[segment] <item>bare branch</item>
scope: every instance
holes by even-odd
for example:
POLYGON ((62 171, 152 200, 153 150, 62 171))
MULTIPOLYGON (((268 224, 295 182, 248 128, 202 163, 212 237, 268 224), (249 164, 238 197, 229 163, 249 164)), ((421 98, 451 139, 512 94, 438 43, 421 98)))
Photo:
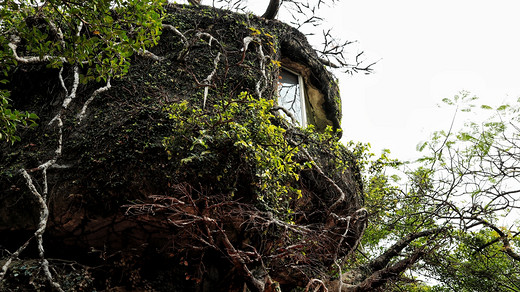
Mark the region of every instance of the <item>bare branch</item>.
MULTIPOLYGON (((334 188, 339 195, 339 197, 336 201, 336 202, 331 205, 329 209, 329 212, 333 212, 334 209, 341 203, 346 199, 346 196, 342 189, 329 177, 325 174, 321 168, 312 157, 309 153, 304 147, 302 147, 298 148, 302 151, 309 161, 320 175, 334 188)), ((289 140, 291 143, 296 144, 293 140, 289 140)))

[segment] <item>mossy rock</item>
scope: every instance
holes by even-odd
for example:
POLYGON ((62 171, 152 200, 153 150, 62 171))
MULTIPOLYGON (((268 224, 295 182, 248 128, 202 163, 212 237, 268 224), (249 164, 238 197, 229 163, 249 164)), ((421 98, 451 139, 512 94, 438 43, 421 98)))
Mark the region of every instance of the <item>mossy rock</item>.
MULTIPOLYGON (((175 31, 164 29, 160 43, 150 51, 160 60, 135 55, 128 75, 112 83, 112 88, 94 99, 88 108, 86 117, 80 120, 77 115, 88 98, 104 84, 92 83, 80 85, 77 99, 62 113, 63 150, 56 163, 62 167, 47 170, 49 222, 45 235, 48 256, 72 261, 85 267, 85 274, 94 277, 87 284, 100 290, 118 286, 128 289, 154 289, 158 291, 239 291, 252 280, 230 256, 228 242, 249 262, 243 264, 254 273, 253 278, 278 282, 285 291, 303 285, 312 277, 325 277, 332 267, 334 258, 348 254, 362 235, 365 220, 355 213, 362 207, 362 186, 355 156, 338 142, 340 129, 339 93, 335 78, 322 65, 303 34, 283 23, 206 7, 168 5, 165 22, 177 28, 187 39, 187 44, 175 31), (311 109, 322 114, 314 130, 296 128, 268 108, 277 100, 278 62, 284 58, 307 69, 307 83, 321 93, 320 108, 311 109), (337 205, 339 193, 329 179, 348 197, 337 205), (348 227, 340 224, 337 218, 349 218, 348 227), (246 51, 243 46, 247 38, 253 39, 246 51), (321 172, 310 164, 309 156, 313 158, 321 172), (338 254, 331 256, 328 249, 337 248, 338 254)), ((59 137, 56 125, 49 123, 59 110, 64 93, 60 91, 57 71, 40 66, 19 65, 13 72, 9 85, 15 108, 38 113, 39 127, 20 132, 21 142, 11 145, 3 143, 0 157, 0 246, 13 251, 38 225, 38 206, 19 170, 26 169, 41 190, 44 178, 37 166, 54 157, 59 137)), ((12 269, 6 280, 10 282, 23 264, 12 269)), ((66 69, 66 84, 70 84, 71 67, 66 69)), ((27 259, 36 255, 33 248, 27 252, 27 259)))

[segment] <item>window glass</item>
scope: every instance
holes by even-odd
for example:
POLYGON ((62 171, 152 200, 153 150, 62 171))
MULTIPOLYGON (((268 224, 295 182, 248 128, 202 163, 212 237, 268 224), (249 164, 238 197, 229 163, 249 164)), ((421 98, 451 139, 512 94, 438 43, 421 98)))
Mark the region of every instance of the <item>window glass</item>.
POLYGON ((302 79, 300 76, 287 70, 282 68, 280 71, 280 83, 278 88, 279 94, 279 99, 278 101, 279 105, 283 107, 293 114, 300 126, 305 126, 305 115, 303 94, 302 79))

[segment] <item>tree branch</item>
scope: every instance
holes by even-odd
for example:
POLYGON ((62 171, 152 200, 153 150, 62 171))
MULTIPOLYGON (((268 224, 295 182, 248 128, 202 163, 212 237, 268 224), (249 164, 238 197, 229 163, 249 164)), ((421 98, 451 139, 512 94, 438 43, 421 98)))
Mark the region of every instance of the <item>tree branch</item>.
POLYGON ((502 241, 503 247, 504 252, 508 255, 513 259, 517 261, 520 261, 520 254, 516 253, 511 247, 508 235, 503 232, 500 228, 493 224, 483 219, 473 216, 473 217, 466 218, 468 219, 475 220, 479 222, 483 225, 495 231, 499 236, 498 240, 502 241))
POLYGON ((274 19, 278 13, 280 5, 280 0, 270 0, 269 4, 266 10, 262 16, 263 18, 268 19, 274 19))
POLYGON ((356 285, 346 285, 342 291, 349 292, 353 292, 372 291, 377 288, 383 286, 390 279, 397 276, 403 272, 416 262, 419 259, 427 253, 422 249, 418 249, 410 255, 391 266, 377 271, 373 273, 362 282, 356 285))
POLYGON ((371 272, 377 271, 382 269, 388 265, 388 263, 413 241, 419 238, 429 236, 441 232, 447 229, 444 227, 439 227, 415 233, 408 234, 400 240, 395 243, 389 248, 384 253, 368 263, 364 268, 371 272))

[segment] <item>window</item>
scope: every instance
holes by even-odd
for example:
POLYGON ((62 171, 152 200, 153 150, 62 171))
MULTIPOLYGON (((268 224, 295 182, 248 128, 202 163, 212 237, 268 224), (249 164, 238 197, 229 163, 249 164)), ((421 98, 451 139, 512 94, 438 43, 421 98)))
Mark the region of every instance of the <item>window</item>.
POLYGON ((284 68, 280 68, 280 78, 278 90, 279 97, 278 102, 280 106, 286 109, 291 113, 292 113, 298 124, 302 127, 306 126, 306 116, 305 105, 303 80, 301 75, 295 73, 284 68))

